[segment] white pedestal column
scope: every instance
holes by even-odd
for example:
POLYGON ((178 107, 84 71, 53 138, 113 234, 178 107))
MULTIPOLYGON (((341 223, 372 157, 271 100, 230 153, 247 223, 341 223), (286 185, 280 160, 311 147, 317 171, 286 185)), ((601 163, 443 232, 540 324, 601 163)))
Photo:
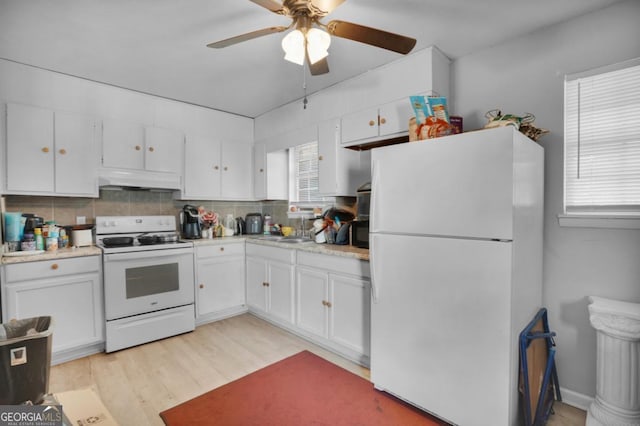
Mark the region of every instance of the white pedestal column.
POLYGON ((597 357, 596 396, 588 411, 586 426, 640 426, 640 304, 617 301, 593 296, 590 299, 589 311, 591 325, 597 330, 597 357))

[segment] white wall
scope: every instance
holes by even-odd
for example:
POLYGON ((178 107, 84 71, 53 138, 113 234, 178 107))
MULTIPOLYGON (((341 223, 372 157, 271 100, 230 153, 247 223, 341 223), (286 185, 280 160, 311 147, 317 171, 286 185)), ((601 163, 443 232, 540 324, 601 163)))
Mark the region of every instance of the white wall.
POLYGON ((640 230, 570 228, 558 226, 557 215, 563 211, 563 79, 565 74, 582 71, 640 56, 640 1, 629 0, 602 10, 459 59, 452 62, 452 87, 456 113, 463 116, 466 131, 485 124, 484 112, 499 107, 503 112, 518 114, 531 111, 536 117, 536 124, 551 131, 539 140, 545 148, 545 213, 544 276, 543 301, 549 312, 550 327, 557 332, 557 363, 561 388, 567 390, 565 397, 571 399, 595 395, 596 335, 589 322, 587 296, 594 295, 640 303, 640 230))

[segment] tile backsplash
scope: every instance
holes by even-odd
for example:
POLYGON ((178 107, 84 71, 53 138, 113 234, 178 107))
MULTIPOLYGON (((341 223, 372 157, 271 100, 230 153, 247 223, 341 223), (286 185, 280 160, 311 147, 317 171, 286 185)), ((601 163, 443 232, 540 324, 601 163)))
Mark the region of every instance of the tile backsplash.
MULTIPOLYGON (((45 221, 52 220, 61 225, 71 225, 76 224, 76 217, 86 217, 86 223, 95 223, 96 216, 147 215, 175 215, 177 219, 180 211, 185 204, 202 206, 208 211, 215 211, 222 220, 229 213, 236 217, 244 217, 249 213, 258 213, 271 215, 275 223, 296 227, 300 225, 300 219, 287 219, 288 201, 204 201, 174 200, 172 192, 157 192, 145 190, 123 190, 101 190, 99 199, 87 198, 5 195, 5 203, 6 211, 13 212, 31 213, 44 218, 45 221)), ((335 200, 337 205, 350 205, 356 200, 349 197, 342 197, 335 200)))
POLYGON ((288 205, 287 201, 205 201, 175 200, 172 193, 134 190, 101 190, 99 199, 89 198, 6 195, 5 202, 6 211, 13 212, 32 213, 47 220, 52 220, 61 225, 71 225, 76 223, 76 217, 86 217, 86 223, 95 223, 96 216, 145 215, 178 215, 183 206, 187 204, 202 206, 208 211, 215 211, 222 218, 231 213, 235 217, 245 217, 247 213, 257 212, 263 214, 270 214, 277 223, 288 224, 287 213, 288 205))

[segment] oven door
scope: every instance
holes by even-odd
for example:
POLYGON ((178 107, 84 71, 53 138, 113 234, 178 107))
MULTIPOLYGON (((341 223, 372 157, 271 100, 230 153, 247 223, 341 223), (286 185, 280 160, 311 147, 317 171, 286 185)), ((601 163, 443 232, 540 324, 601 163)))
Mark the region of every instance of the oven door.
POLYGON ((193 247, 108 254, 104 254, 104 269, 105 314, 107 321, 125 317, 194 303, 194 266, 193 247))

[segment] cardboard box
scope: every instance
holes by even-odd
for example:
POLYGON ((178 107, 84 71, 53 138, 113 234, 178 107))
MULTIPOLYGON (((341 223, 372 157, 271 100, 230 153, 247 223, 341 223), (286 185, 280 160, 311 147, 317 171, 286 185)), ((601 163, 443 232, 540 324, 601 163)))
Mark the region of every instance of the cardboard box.
POLYGON ((100 399, 91 388, 64 392, 54 394, 55 398, 62 407, 65 423, 66 424, 77 426, 118 426, 118 424, 106 408, 100 399))

